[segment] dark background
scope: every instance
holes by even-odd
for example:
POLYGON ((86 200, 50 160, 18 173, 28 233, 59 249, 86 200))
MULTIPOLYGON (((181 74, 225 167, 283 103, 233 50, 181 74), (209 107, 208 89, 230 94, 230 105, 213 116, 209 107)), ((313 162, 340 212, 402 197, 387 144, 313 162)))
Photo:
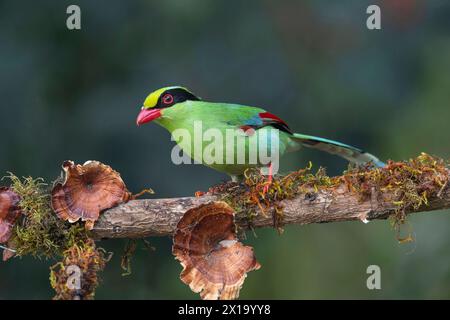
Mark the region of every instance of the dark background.
MULTIPOLYGON (((20 176, 40 176, 52 181, 59 173, 62 161, 69 158, 77 162, 93 159, 109 164, 121 173, 129 188, 136 192, 146 187, 155 188, 157 198, 190 195, 228 177, 201 166, 175 166, 169 158, 173 144, 166 130, 153 124, 137 129, 135 120, 144 98, 150 91, 166 85, 184 85, 206 100, 239 103, 263 107, 285 119, 295 131, 331 138, 364 148, 384 159, 407 159, 423 151, 449 159, 450 79, 450 2, 442 0, 340 1, 208 1, 192 0, 138 1, 10 1, 0 1, 0 172, 11 171, 20 176), (82 30, 73 32, 66 28, 66 7, 77 3, 82 9, 82 30), (379 4, 382 11, 382 30, 371 31, 366 28, 366 7, 371 4, 379 4)), ((415 243, 399 245, 388 221, 376 221, 367 225, 357 222, 287 227, 282 237, 273 229, 257 230, 257 239, 250 232, 245 242, 253 245, 263 269, 250 273, 241 292, 241 298, 275 298, 292 299, 315 298, 450 298, 450 216, 448 211, 413 216, 409 220, 416 239, 415 243), (366 267, 372 264, 380 265, 382 274, 382 290, 369 291, 366 287, 366 267)), ((198 298, 178 278, 181 267, 171 255, 171 240, 151 238, 156 251, 148 252, 140 247, 133 261, 133 275, 121 277, 120 256, 125 240, 104 240, 101 245, 116 255, 102 275, 103 281, 97 292, 97 299, 115 298, 124 299, 198 298)), ((25 257, 0 264, 0 299, 46 299, 54 295, 48 281, 48 267, 55 261, 40 261, 25 257)), ((327 166, 329 174, 339 174, 347 164, 336 157, 310 150, 304 150, 284 158, 283 171, 304 167, 310 159, 317 166, 327 166)))

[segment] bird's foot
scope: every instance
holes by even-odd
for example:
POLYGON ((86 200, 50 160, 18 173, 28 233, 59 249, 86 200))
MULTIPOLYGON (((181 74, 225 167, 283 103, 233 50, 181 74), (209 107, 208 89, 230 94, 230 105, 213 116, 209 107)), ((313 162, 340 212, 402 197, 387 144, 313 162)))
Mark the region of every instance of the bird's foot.
POLYGON ((269 168, 269 170, 268 179, 263 188, 263 195, 265 195, 269 190, 273 180, 273 168, 272 163, 270 163, 269 168))
POLYGON ((269 190, 272 183, 272 176, 269 176, 268 180, 265 184, 263 188, 263 195, 265 195, 269 190))

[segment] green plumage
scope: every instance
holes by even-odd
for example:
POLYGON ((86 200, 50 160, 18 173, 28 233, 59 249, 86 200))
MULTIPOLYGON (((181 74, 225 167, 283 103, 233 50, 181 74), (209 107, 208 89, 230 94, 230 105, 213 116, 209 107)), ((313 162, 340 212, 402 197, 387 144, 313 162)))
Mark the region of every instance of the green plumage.
POLYGON ((148 96, 145 103, 143 112, 151 112, 156 109, 162 113, 154 121, 172 133, 174 139, 179 146, 189 157, 214 169, 225 173, 235 178, 244 174, 246 168, 267 166, 267 162, 261 157, 261 153, 271 157, 275 151, 281 158, 285 153, 299 150, 303 146, 313 148, 343 157, 349 161, 360 164, 370 161, 379 166, 385 165, 378 158, 357 148, 338 142, 318 137, 310 136, 291 132, 287 126, 282 120, 260 108, 246 106, 235 104, 204 102, 185 89, 180 87, 172 87, 158 90, 148 96), (214 140, 216 147, 211 154, 216 161, 212 164, 205 160, 205 152, 214 140), (245 162, 238 164, 238 152, 237 147, 245 145, 245 162), (236 132, 235 143, 232 148, 226 143, 228 132, 236 132), (257 152, 256 161, 250 161, 249 151, 256 147, 257 152), (217 135, 221 135, 224 139, 217 141, 217 135), (257 138, 263 134, 267 134, 264 139, 257 138), (196 145, 196 141, 201 144, 201 149, 196 145), (253 134, 249 133, 248 129, 254 130, 253 134), (201 139, 205 135, 210 140, 201 139), (191 137, 186 139, 186 134, 191 137), (194 140, 196 136, 200 140, 194 140))
MULTIPOLYGON (((164 116, 155 121, 173 134, 177 130, 188 130, 190 137, 195 137, 194 130, 195 121, 201 121, 202 135, 209 129, 213 128, 219 130, 222 136, 226 138, 226 130, 236 131, 244 124, 246 120, 263 111, 262 109, 232 104, 201 102, 203 101, 187 101, 175 105, 164 110, 164 116)), ((237 164, 237 147, 239 143, 243 143, 245 147, 245 153, 248 159, 250 141, 253 138, 242 133, 236 137, 236 141, 233 152, 234 163, 230 165, 230 161, 226 162, 227 152, 226 143, 225 138, 221 145, 221 149, 216 152, 222 154, 222 159, 221 163, 213 163, 209 164, 205 161, 203 152, 211 143, 211 141, 202 141, 202 148, 195 148, 194 139, 187 140, 174 138, 180 148, 193 159, 214 169, 228 174, 232 176, 237 176, 242 175, 247 168, 253 167, 261 165, 260 161, 252 164, 247 162, 243 164, 237 164)), ((298 146, 285 132, 280 132, 279 137, 279 152, 281 157, 288 149, 298 146)), ((263 127, 257 130, 267 130, 272 128, 263 127)), ((267 145, 270 146, 270 140, 267 145)))

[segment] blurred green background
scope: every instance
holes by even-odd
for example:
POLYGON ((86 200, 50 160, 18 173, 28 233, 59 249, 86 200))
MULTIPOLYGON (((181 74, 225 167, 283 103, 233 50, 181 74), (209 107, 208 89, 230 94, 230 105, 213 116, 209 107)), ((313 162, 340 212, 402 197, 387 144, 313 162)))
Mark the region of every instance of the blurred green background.
MULTIPOLYGON (((41 176, 49 180, 59 175, 62 161, 69 158, 77 162, 94 159, 107 163, 120 172, 129 188, 136 192, 146 187, 155 188, 157 198, 190 195, 228 178, 205 167, 171 164, 170 153, 173 145, 167 132, 155 124, 137 129, 135 120, 143 100, 150 91, 166 85, 184 85, 206 100, 239 103, 263 107, 285 119, 295 131, 331 138, 364 148, 384 159, 408 159, 423 151, 449 159, 450 79, 450 2, 445 0, 327 1, 209 1, 205 0, 125 1, 42 1, 2 0, 0 4, 0 172, 11 171, 20 176, 41 176), (66 27, 66 7, 77 3, 82 9, 82 30, 70 32, 66 27), (382 30, 369 31, 366 27, 366 7, 371 4, 379 4, 382 11, 382 30)), ((262 268, 249 274, 240 295, 243 299, 370 298, 450 298, 450 211, 412 216, 409 220, 416 239, 415 243, 399 245, 388 221, 378 221, 365 224, 357 222, 287 227, 282 237, 273 229, 257 230, 257 239, 249 232, 246 242, 254 247, 262 268), (382 290, 369 291, 366 287, 366 267, 372 264, 380 265, 382 274, 382 290)), ((102 275, 103 281, 97 292, 97 299, 199 299, 178 279, 181 267, 171 255, 171 240, 167 238, 150 238, 154 253, 139 248, 132 264, 133 274, 127 277, 121 277, 120 256, 126 240, 103 240, 100 245, 116 253, 102 275)), ((40 261, 25 257, 0 264, 0 299, 48 299, 54 295, 48 281, 48 267, 55 261, 40 261)), ((327 167, 329 174, 339 174, 347 164, 336 157, 309 150, 286 156, 283 171, 304 167, 308 161, 327 167)))

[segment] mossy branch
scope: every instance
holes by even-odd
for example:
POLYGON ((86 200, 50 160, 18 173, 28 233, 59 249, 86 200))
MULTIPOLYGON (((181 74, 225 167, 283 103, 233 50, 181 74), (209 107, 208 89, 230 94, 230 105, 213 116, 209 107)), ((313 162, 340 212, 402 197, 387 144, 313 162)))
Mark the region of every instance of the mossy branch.
POLYGON ((275 180, 268 194, 263 194, 260 187, 265 180, 254 181, 255 176, 248 175, 245 185, 229 184, 212 189, 204 196, 160 199, 134 200, 106 211, 95 224, 93 231, 94 236, 98 238, 139 238, 151 236, 169 236, 173 234, 178 222, 187 210, 212 201, 219 200, 227 201, 237 210, 236 221, 238 226, 245 229, 260 227, 280 226, 287 224, 304 224, 359 220, 365 222, 372 220, 393 217, 394 226, 400 225, 408 214, 415 212, 426 212, 450 208, 450 189, 447 184, 450 179, 450 171, 447 164, 442 160, 423 154, 416 158, 403 162, 389 162, 385 169, 368 168, 349 170, 339 177, 327 177, 321 168, 315 175, 310 172, 311 168, 307 168, 275 180))
MULTIPOLYGON (((238 228, 242 230, 260 227, 274 227, 280 231, 285 224, 303 224, 358 220, 365 222, 392 217, 393 225, 399 235, 401 224, 405 222, 407 214, 450 208, 450 165, 445 160, 422 153, 416 158, 399 162, 389 161, 385 167, 377 168, 368 163, 365 167, 350 168, 340 176, 329 177, 322 167, 313 174, 312 165, 286 175, 275 176, 271 184, 257 169, 246 172, 244 182, 240 184, 229 182, 210 188, 206 194, 198 193, 196 197, 161 199, 135 200, 141 193, 133 196, 126 188, 118 173, 107 166, 97 162, 90 162, 78 167, 75 188, 65 179, 64 185, 57 182, 47 186, 42 179, 27 177, 21 179, 11 173, 6 177, 10 182, 9 187, 0 187, 0 227, 4 261, 15 256, 31 255, 38 257, 63 259, 51 268, 50 281, 56 292, 55 299, 93 299, 98 280, 98 272, 102 270, 109 259, 103 249, 96 246, 94 239, 111 238, 131 238, 122 260, 122 268, 129 274, 131 256, 136 247, 133 239, 151 236, 171 236, 176 230, 177 224, 187 211, 213 201, 224 201, 236 212, 235 219, 238 228), (67 269, 78 266, 84 280, 74 289, 67 286, 68 277, 67 269), (111 205, 122 204, 102 212, 100 202, 109 198, 111 180, 119 193, 111 205), (73 189, 84 194, 80 199, 88 198, 97 205, 87 207, 83 201, 75 202, 73 189), (96 220, 97 214, 89 215, 90 219, 82 219, 90 208, 102 215, 96 220), (53 192, 64 187, 69 196, 53 192), (100 184, 92 192, 96 180, 100 184), (54 207, 61 203, 60 212, 54 207)), ((398 235, 399 241, 411 240, 410 236, 401 240, 398 235)))

